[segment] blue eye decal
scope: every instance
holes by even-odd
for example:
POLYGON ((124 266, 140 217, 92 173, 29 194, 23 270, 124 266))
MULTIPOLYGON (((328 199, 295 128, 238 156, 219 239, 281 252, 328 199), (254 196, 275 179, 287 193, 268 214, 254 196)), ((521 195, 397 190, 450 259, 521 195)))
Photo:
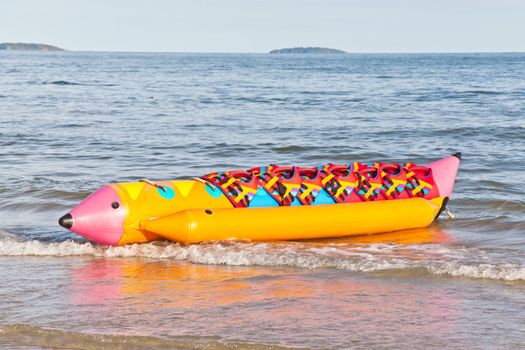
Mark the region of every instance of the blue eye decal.
POLYGON ((206 190, 209 195, 214 198, 218 198, 222 196, 222 193, 220 189, 213 185, 209 184, 206 185, 206 190))
POLYGON ((157 188, 157 192, 164 198, 168 200, 170 200, 174 198, 175 197, 175 193, 173 189, 171 187, 167 186, 163 186, 163 188, 157 188))

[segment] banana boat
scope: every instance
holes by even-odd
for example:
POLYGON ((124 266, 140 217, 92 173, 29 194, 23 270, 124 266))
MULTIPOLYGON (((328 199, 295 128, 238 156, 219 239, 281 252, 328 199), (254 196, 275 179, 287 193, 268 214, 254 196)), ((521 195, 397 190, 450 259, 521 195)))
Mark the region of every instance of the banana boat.
POLYGON ((461 157, 460 152, 424 166, 411 163, 397 164, 371 163, 330 164, 309 168, 273 165, 249 169, 213 173, 187 180, 153 182, 148 180, 106 185, 92 194, 59 220, 60 225, 97 244, 120 245, 164 239, 184 243, 231 239, 258 241, 315 239, 379 233, 426 227, 442 212, 452 192, 461 157))

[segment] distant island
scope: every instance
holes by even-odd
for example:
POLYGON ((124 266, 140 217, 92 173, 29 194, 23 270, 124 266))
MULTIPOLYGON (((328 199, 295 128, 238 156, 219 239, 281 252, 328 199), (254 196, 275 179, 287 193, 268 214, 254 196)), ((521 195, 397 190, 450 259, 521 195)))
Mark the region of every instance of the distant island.
POLYGON ((0 43, 0 50, 6 50, 29 51, 65 51, 64 49, 50 45, 34 43, 0 43))
POLYGON ((285 48, 273 50, 268 53, 272 54, 348 54, 346 51, 335 49, 319 47, 295 47, 293 48, 285 48))

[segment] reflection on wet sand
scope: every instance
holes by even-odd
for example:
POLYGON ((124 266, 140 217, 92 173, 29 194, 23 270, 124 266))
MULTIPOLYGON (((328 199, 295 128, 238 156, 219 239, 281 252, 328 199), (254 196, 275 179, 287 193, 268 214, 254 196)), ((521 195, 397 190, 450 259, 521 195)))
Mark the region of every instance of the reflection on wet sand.
MULTIPOLYGON (((458 311, 458 303, 453 295, 435 285, 419 284, 412 280, 381 278, 349 272, 345 275, 329 269, 310 270, 281 267, 202 265, 170 260, 93 258, 72 271, 72 285, 71 306, 79 309, 88 324, 96 317, 100 324, 125 323, 132 334, 152 334, 164 336, 185 335, 212 335, 232 339, 266 340, 289 338, 292 344, 296 332, 314 337, 331 337, 342 344, 356 337, 376 337, 377 320, 382 320, 381 327, 395 333, 403 332, 421 335, 428 332, 443 333, 450 329, 458 311), (401 330, 398 325, 410 318, 411 322, 401 330)), ((411 232, 391 233, 380 236, 304 242, 313 245, 351 242, 362 244, 374 238, 386 242, 408 243, 442 241, 449 238, 445 233, 434 228, 411 232)))

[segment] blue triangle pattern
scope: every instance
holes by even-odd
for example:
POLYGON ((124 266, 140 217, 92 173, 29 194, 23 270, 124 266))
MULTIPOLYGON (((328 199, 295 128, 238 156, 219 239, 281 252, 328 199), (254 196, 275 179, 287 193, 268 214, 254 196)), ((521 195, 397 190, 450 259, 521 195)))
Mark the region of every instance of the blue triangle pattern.
POLYGON ((277 207, 278 203, 271 197, 265 189, 261 188, 259 188, 251 201, 249 205, 249 207, 277 207))
POLYGON ((321 189, 317 196, 312 204, 312 205, 327 204, 334 204, 335 202, 331 196, 323 189, 321 189))

